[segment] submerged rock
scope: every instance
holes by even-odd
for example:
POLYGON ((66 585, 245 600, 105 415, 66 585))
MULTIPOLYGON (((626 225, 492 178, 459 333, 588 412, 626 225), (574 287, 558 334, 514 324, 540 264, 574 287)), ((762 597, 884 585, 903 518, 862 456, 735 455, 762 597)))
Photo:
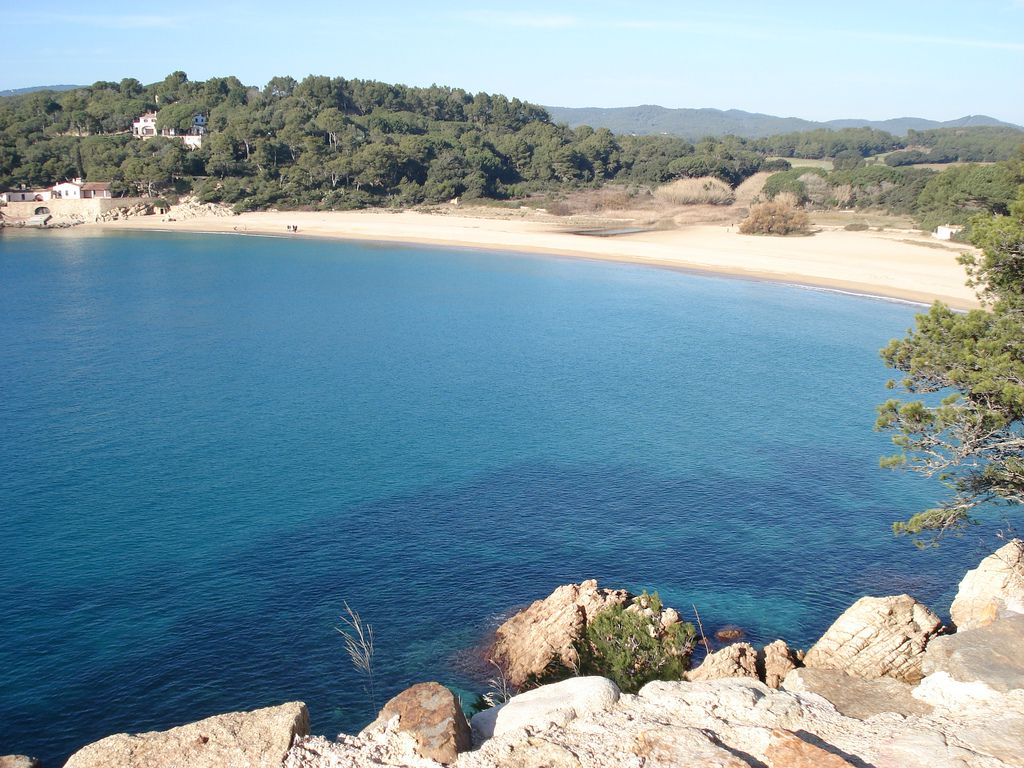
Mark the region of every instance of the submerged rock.
POLYGON ((908 595, 889 597, 863 597, 846 610, 807 653, 803 661, 807 668, 839 669, 853 676, 866 678, 889 677, 915 684, 923 675, 921 669, 922 657, 928 641, 942 629, 942 622, 931 610, 908 595))
POLYGON ((1024 540, 1014 539, 981 562, 978 568, 968 571, 959 586, 958 592, 951 606, 951 619, 959 630, 972 629, 990 624, 1002 613, 1024 614, 1024 540))
POLYGON ((280 768, 296 737, 308 734, 309 726, 308 712, 304 703, 292 702, 283 705, 246 712, 223 714, 162 732, 151 732, 134 735, 122 734, 113 735, 85 747, 71 756, 64 768, 280 768))
MULTIPOLYGON (((0 756, 0 768, 42 768, 42 763, 36 758, 23 755, 8 755, 6 756, 0 756)), ((4 224, 0 220, 0 228, 4 224)))

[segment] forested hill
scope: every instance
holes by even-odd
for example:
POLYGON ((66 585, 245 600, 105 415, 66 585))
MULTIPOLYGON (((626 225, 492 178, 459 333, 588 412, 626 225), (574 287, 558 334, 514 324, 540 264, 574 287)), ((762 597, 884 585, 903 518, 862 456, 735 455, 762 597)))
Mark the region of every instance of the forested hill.
POLYGON ((984 115, 968 116, 955 120, 943 122, 913 117, 907 117, 878 121, 855 119, 840 119, 824 122, 818 122, 792 117, 781 117, 739 110, 697 109, 671 109, 655 105, 642 105, 634 107, 608 108, 573 108, 549 106, 547 110, 555 122, 575 127, 581 125, 607 128, 616 133, 644 135, 661 134, 676 135, 689 140, 698 140, 707 136, 733 135, 745 138, 762 138, 777 134, 822 129, 836 129, 865 127, 904 136, 909 130, 988 126, 1021 128, 984 115))
POLYGON ((115 195, 177 195, 194 192, 201 200, 230 203, 240 210, 274 206, 329 209, 445 202, 455 197, 509 199, 612 182, 645 189, 679 178, 712 176, 734 186, 759 170, 785 170, 790 164, 772 157, 831 159, 836 170, 859 167, 867 157, 887 153, 886 163, 896 166, 973 161, 1000 161, 1014 156, 1024 134, 1005 128, 939 129, 912 133, 906 140, 872 128, 817 129, 752 140, 729 135, 692 142, 676 136, 615 134, 606 128, 570 127, 554 122, 543 107, 513 98, 443 86, 423 88, 328 76, 275 77, 263 87, 247 86, 233 76, 192 82, 184 72, 176 72, 149 86, 131 78, 61 91, 46 90, 0 98, 0 190, 45 187, 70 178, 110 182, 115 195), (155 110, 157 130, 177 134, 144 140, 131 134, 134 119, 155 110), (200 149, 189 149, 180 136, 192 128, 198 114, 206 128, 200 149))

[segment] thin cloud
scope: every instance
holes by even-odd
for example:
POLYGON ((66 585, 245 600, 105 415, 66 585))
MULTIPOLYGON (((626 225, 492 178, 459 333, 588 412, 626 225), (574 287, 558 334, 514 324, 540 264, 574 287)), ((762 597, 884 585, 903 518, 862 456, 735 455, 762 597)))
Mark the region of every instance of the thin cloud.
POLYGON ((578 17, 562 14, 539 14, 492 11, 476 11, 463 15, 467 20, 491 26, 543 29, 562 29, 573 28, 582 26, 582 22, 578 17))
POLYGON ((77 25, 111 29, 166 29, 180 26, 182 19, 175 16, 148 14, 108 14, 65 14, 39 12, 31 13, 12 14, 8 18, 9 22, 34 25, 77 25))

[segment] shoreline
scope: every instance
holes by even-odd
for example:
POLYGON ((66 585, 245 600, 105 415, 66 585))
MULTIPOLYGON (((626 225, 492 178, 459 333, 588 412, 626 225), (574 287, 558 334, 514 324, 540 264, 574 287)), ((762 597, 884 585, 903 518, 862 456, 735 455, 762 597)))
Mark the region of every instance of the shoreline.
POLYGON ((692 273, 773 282, 927 305, 939 300, 960 311, 981 306, 966 284, 966 273, 955 257, 965 249, 944 245, 928 236, 903 230, 855 232, 824 228, 811 236, 782 238, 739 234, 734 226, 703 224, 668 230, 652 230, 605 237, 576 234, 553 215, 541 220, 516 211, 477 210, 442 213, 367 211, 335 212, 260 212, 229 216, 210 216, 168 221, 156 215, 82 225, 66 231, 71 236, 129 231, 177 232, 389 243, 555 256, 650 266, 692 273))

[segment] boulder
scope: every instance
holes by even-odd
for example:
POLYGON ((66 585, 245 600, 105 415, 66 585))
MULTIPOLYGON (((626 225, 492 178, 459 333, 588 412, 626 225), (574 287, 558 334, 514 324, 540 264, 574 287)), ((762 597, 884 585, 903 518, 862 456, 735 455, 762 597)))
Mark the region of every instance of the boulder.
POLYGON ((611 681, 601 677, 578 677, 547 685, 515 696, 506 703, 477 714, 471 720, 474 741, 479 743, 487 739, 526 727, 536 730, 553 726, 562 726, 583 714, 608 708, 618 701, 620 694, 618 687, 611 681))
POLYGON ((117 734, 88 745, 71 756, 64 768, 280 768, 296 736, 308 735, 309 721, 307 707, 299 701, 248 712, 223 714, 162 732, 152 732, 135 735, 117 734))
POLYGON ((506 621, 498 628, 491 654, 492 659, 501 666, 510 684, 517 688, 544 674, 553 663, 572 668, 579 662, 573 644, 580 636, 587 621, 605 608, 627 605, 633 597, 626 591, 601 589, 594 580, 559 587, 547 598, 535 602, 506 621))
POLYGON ((0 768, 41 768, 42 764, 37 758, 21 755, 8 755, 6 756, 0 756, 0 768))
POLYGON ((942 629, 942 623, 932 611, 908 595, 889 597, 863 597, 844 612, 804 657, 804 666, 811 668, 839 669, 853 676, 865 678, 890 677, 909 683, 915 683, 922 678, 921 666, 923 653, 928 641, 942 629))
POLYGON ((1024 615, 1015 614, 979 628, 958 632, 952 635, 934 638, 928 645, 923 658, 922 668, 926 675, 945 672, 952 680, 962 683, 980 683, 996 692, 1005 693, 1015 689, 1024 689, 1024 615))
POLYGON ((951 606, 951 619, 959 630, 977 628, 991 623, 1002 613, 1024 614, 1024 540, 1014 539, 983 560, 977 568, 969 571, 961 582, 956 596, 951 606))
POLYGON ((361 732, 360 737, 369 737, 375 732, 391 728, 411 735, 415 740, 417 747, 416 751, 420 756, 445 764, 454 762, 460 752, 468 750, 471 746, 471 736, 470 729, 457 698, 449 689, 436 682, 415 684, 387 702, 374 722, 361 732))
POLYGON ((742 677, 758 678, 757 663, 757 652, 749 643, 738 643, 726 647, 707 656, 699 667, 686 673, 685 679, 691 681, 702 681, 725 678, 742 677))
POLYGON ((846 716, 863 720, 881 713, 890 712, 905 715, 925 715, 931 712, 932 706, 912 696, 913 688, 909 684, 890 678, 863 679, 853 677, 839 670, 803 668, 790 671, 783 683, 783 689, 795 693, 813 693, 821 696, 833 704, 837 711, 846 716))
POLYGON ((785 642, 781 639, 768 644, 758 654, 758 668, 759 676, 765 684, 774 689, 779 688, 788 673, 799 666, 797 654, 789 648, 785 642))
POLYGON ((765 753, 769 768, 852 768, 852 764, 838 755, 828 752, 820 747, 803 740, 793 733, 782 729, 773 729, 765 753))

